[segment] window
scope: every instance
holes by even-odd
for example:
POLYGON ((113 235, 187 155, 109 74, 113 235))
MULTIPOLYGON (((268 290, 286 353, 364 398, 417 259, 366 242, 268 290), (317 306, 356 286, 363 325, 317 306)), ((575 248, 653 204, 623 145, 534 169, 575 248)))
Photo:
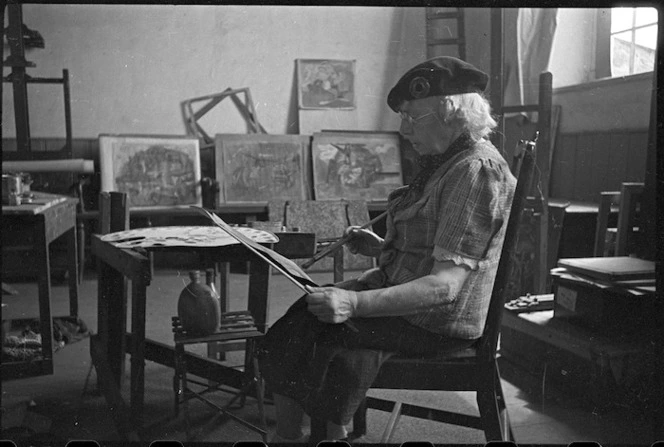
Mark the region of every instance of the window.
POLYGON ((623 76, 646 72, 654 70, 655 52, 657 41, 657 31, 658 13, 656 9, 651 7, 634 7, 630 8, 611 8, 611 29, 610 33, 611 39, 610 47, 611 63, 611 76, 623 76))

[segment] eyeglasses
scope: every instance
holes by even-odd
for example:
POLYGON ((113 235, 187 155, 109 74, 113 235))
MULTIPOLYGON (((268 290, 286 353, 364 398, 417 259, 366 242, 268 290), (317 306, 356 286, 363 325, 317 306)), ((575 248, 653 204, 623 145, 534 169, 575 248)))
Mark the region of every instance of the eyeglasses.
POLYGON ((435 115, 435 112, 433 112, 427 113, 418 117, 413 117, 405 112, 401 111, 403 112, 399 112, 400 114, 401 119, 406 122, 410 125, 412 126, 417 123, 424 118, 433 115, 435 115))

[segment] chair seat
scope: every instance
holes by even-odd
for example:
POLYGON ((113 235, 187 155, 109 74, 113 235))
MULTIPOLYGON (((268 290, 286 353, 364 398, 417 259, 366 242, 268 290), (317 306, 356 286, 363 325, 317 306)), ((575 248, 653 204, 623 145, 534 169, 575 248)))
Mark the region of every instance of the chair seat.
POLYGON ((212 334, 207 335, 189 334, 182 326, 180 318, 176 316, 172 317, 173 330, 175 343, 184 345, 193 344, 230 341, 235 340, 261 337, 265 334, 259 331, 251 314, 247 311, 239 311, 237 312, 229 312, 221 314, 220 325, 218 331, 212 334))
POLYGON ((387 362, 398 361, 406 363, 410 362, 415 363, 424 363, 428 362, 433 363, 439 363, 442 361, 465 360, 476 360, 478 351, 476 347, 469 347, 462 350, 450 352, 440 352, 434 357, 429 357, 425 358, 394 356, 390 358, 387 362))

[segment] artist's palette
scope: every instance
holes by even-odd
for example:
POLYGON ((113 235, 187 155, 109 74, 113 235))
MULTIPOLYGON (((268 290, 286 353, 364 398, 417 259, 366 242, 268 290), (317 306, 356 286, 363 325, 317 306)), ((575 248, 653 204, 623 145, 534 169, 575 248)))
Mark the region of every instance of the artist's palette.
MULTIPOLYGON (((148 227, 117 232, 104 235, 100 238, 104 241, 110 242, 117 247, 122 248, 182 247, 217 247, 240 243, 222 229, 216 226, 169 226, 165 227, 148 227)), ((257 243, 276 243, 279 239, 273 234, 266 231, 245 227, 233 227, 234 230, 257 243)))

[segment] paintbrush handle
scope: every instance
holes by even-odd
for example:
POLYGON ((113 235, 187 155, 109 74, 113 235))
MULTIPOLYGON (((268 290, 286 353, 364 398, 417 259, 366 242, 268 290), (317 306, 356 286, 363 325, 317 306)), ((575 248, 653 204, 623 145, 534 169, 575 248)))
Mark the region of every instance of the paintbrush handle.
MULTIPOLYGON (((322 258, 327 256, 341 248, 344 244, 345 245, 352 237, 350 233, 343 236, 336 241, 317 253, 311 258, 302 264, 302 268, 306 269, 322 258)), ((371 226, 376 223, 382 219, 387 216, 387 210, 360 227, 360 229, 365 229, 371 226)))

